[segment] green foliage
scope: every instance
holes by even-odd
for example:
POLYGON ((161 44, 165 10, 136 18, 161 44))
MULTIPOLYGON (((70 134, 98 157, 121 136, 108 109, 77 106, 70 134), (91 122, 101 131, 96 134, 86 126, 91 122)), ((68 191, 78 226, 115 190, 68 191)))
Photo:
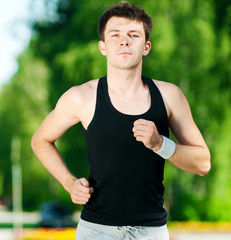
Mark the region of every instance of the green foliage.
MULTIPOLYGON (((150 40, 152 44, 150 55, 144 58, 143 75, 177 84, 184 92, 190 104, 195 121, 200 129, 211 151, 212 159, 212 169, 206 177, 200 177, 185 173, 166 162, 165 181, 166 190, 165 197, 165 203, 171 220, 210 220, 215 221, 224 220, 231 221, 231 204, 229 200, 231 193, 230 177, 231 163, 230 138, 231 102, 231 5, 230 1, 198 0, 179 1, 175 0, 163 0, 158 2, 150 0, 144 1, 133 0, 131 2, 145 9, 154 21, 154 27, 150 40)), ((104 10, 116 1, 55 0, 46 2, 47 16, 43 19, 35 22, 33 28, 33 35, 29 47, 20 56, 18 60, 20 67, 19 73, 12 77, 11 82, 3 87, 0 94, 0 125, 1 137, 5 140, 0 142, 1 159, 0 164, 0 196, 11 196, 10 146, 12 137, 16 134, 22 137, 22 147, 21 151, 23 171, 24 209, 36 209, 41 202, 53 198, 57 198, 71 205, 69 196, 41 165, 30 150, 30 139, 42 120, 55 105, 60 96, 68 89, 74 85, 79 85, 91 79, 100 77, 106 74, 106 60, 100 53, 97 46, 98 39, 97 32, 97 20, 104 10)), ((57 141, 57 146, 71 171, 78 177, 87 176, 89 171, 86 161, 86 149, 82 125, 77 125, 68 130, 61 139, 57 141)))
POLYGON ((228 213, 231 208, 231 203, 230 199, 231 193, 231 174, 230 176, 231 169, 230 158, 231 154, 230 141, 230 137, 227 138, 227 134, 231 133, 231 111, 228 107, 224 117, 224 119, 219 130, 220 130, 217 134, 217 141, 214 147, 214 158, 217 161, 213 163, 213 167, 217 170, 213 172, 213 177, 210 182, 211 186, 210 187, 211 197, 208 201, 209 205, 214 206, 209 211, 208 215, 212 220, 217 221, 221 219, 228 221, 230 221, 230 215, 226 213, 228 213))
MULTIPOLYGON (((33 181, 42 177, 37 170, 31 175, 32 170, 36 164, 39 170, 40 169, 40 165, 34 156, 30 147, 30 141, 32 134, 41 122, 42 119, 47 115, 49 108, 47 101, 48 97, 47 84, 47 79, 49 75, 49 71, 45 64, 41 60, 35 59, 29 50, 21 54, 19 59, 20 65, 20 70, 13 78, 12 82, 2 88, 0 98, 2 103, 0 107, 0 114, 1 122, 0 120, 1 137, 5 140, 0 142, 1 155, 0 168, 0 173, 3 177, 3 191, 1 196, 11 196, 11 162, 10 158, 11 146, 11 141, 14 135, 19 135, 22 141, 21 154, 21 158, 23 170, 23 178, 24 192, 28 187, 28 197, 30 198, 30 194, 35 194, 31 198, 32 200, 39 191, 33 187, 33 181)), ((37 200, 31 202, 28 206, 33 205, 37 200)), ((23 200, 27 201, 27 197, 23 200)))

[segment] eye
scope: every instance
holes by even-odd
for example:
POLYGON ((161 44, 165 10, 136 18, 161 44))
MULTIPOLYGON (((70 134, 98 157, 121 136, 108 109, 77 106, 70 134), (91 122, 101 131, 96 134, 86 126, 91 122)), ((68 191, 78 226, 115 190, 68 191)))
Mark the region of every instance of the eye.
POLYGON ((118 37, 120 35, 118 34, 113 34, 112 37, 118 37))
POLYGON ((140 36, 136 34, 129 34, 130 37, 134 38, 138 38, 140 36))

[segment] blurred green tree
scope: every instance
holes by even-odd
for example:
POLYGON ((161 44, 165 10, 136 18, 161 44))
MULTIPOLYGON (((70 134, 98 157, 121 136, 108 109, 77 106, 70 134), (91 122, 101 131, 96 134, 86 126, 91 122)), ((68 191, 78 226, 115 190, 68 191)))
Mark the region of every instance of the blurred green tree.
MULTIPOLYGON (((230 174, 231 163, 229 159, 231 155, 229 144, 231 139, 230 135, 231 79, 231 2, 227 0, 204 0, 172 1, 164 0, 157 2, 150 0, 144 1, 132 0, 131 2, 145 9, 154 21, 154 28, 150 39, 152 43, 152 49, 148 57, 144 59, 143 75, 177 84, 183 91, 189 101, 195 121, 204 135, 212 154, 212 169, 206 177, 195 176, 184 172, 166 162, 165 181, 166 191, 165 198, 170 220, 231 220, 231 207, 228 197, 231 193, 230 174)), ((59 0, 45 1, 47 10, 45 18, 36 21, 33 26, 33 35, 28 48, 19 58, 20 70, 13 78, 11 82, 2 89, 0 97, 2 104, 0 108, 0 130, 4 141, 0 143, 1 156, 0 169, 0 182, 4 187, 0 189, 1 196, 10 195, 11 188, 9 180, 10 172, 10 164, 9 160, 11 136, 16 133, 21 135, 23 139, 22 154, 23 158, 24 196, 24 205, 26 209, 36 208, 43 201, 50 198, 59 198, 67 203, 71 204, 69 197, 62 188, 43 168, 36 159, 30 148, 30 138, 44 117, 55 105, 58 99, 66 90, 74 85, 78 85, 91 79, 100 77, 106 74, 106 62, 98 50, 97 20, 105 9, 117 1, 113 0, 107 1, 59 0), (36 188, 31 186, 32 181, 36 184, 36 188)), ((81 126, 74 126, 56 143, 69 168, 77 177, 87 176, 88 171, 83 130, 81 126)))

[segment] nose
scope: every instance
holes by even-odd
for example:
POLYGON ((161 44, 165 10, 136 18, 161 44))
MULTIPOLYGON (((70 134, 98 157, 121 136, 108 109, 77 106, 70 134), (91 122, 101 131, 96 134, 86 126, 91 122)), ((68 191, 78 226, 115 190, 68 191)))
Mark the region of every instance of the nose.
POLYGON ((127 47, 131 46, 131 44, 128 38, 129 37, 122 37, 120 42, 120 46, 123 47, 127 47))

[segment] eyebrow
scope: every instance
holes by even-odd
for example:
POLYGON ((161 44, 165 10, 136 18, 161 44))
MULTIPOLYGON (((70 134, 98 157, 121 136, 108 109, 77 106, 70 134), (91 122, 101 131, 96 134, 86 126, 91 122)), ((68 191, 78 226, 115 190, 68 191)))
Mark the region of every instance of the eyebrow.
MULTIPOLYGON (((137 30, 130 30, 127 32, 132 33, 137 33, 141 34, 143 33, 137 30)), ((120 30, 116 29, 111 29, 113 30, 109 30, 108 33, 115 32, 120 32, 120 30)))
POLYGON ((113 29, 111 30, 109 30, 108 33, 115 32, 119 32, 119 30, 113 29))

